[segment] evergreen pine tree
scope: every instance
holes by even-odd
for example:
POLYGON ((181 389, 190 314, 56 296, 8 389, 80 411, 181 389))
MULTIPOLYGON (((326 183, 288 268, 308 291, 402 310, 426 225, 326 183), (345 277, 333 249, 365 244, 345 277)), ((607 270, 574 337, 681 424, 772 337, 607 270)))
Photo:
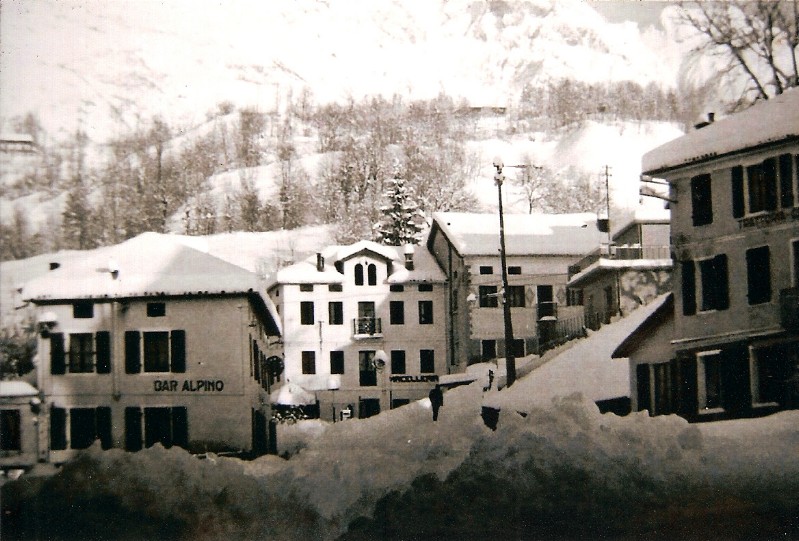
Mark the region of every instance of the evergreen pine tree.
POLYGON ((404 177, 397 171, 392 179, 387 180, 387 188, 384 194, 387 204, 380 207, 381 219, 374 227, 377 241, 386 245, 399 246, 407 244, 419 244, 422 228, 420 221, 421 214, 413 195, 413 190, 406 185, 404 177))

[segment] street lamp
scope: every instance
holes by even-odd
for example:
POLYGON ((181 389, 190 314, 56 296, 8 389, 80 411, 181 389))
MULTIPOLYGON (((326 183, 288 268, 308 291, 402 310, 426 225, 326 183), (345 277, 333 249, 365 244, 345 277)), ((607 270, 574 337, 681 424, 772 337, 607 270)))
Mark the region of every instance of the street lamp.
MULTIPOLYGON (((516 376, 515 356, 513 350, 513 332, 510 305, 508 301, 508 295, 509 289, 508 282, 504 228, 504 221, 502 197, 502 185, 505 178, 503 171, 504 164, 501 158, 496 157, 493 162, 496 172, 494 176, 494 181, 498 188, 500 248, 500 252, 502 276, 502 296, 504 323, 506 367, 506 386, 509 387, 515 382, 516 376)), ((522 166, 508 166, 511 167, 524 167, 522 166)))

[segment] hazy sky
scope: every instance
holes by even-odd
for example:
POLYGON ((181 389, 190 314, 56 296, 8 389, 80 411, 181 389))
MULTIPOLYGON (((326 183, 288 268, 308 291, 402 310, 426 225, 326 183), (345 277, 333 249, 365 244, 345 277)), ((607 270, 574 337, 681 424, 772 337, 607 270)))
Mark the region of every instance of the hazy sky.
POLYGON ((627 20, 637 22, 642 30, 647 26, 651 25, 657 28, 661 28, 660 21, 660 15, 664 7, 674 2, 660 0, 590 0, 589 4, 593 7, 610 22, 619 22, 627 20))

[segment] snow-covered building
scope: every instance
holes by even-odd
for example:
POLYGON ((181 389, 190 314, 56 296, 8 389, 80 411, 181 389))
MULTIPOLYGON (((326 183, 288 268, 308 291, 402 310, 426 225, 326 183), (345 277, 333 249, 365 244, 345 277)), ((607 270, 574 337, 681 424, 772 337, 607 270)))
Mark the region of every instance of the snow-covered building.
MULTIPOLYGON (((514 352, 517 357, 540 351, 542 345, 583 328, 583 307, 571 301, 567 293, 568 268, 577 258, 589 252, 601 243, 602 235, 596 225, 596 214, 545 215, 541 214, 505 214, 505 233, 509 291, 506 296, 510 302, 514 336, 514 352)), ((504 322, 501 298, 502 282, 499 252, 499 217, 495 214, 442 212, 434 214, 432 227, 427 239, 427 247, 443 270, 447 280, 446 311, 449 324, 449 359, 461 370, 468 364, 505 356, 504 322)))
POLYGON ((330 246, 310 259, 277 271, 266 291, 278 310, 283 331, 286 389, 272 396, 276 406, 299 406, 325 420, 337 420, 350 415, 362 418, 425 397, 440 375, 448 373, 446 291, 445 277, 430 253, 420 246, 390 247, 367 241, 360 241, 348 246, 330 246))
POLYGON ((673 360, 658 382, 673 399, 675 411, 694 421, 757 415, 796 405, 799 381, 799 187, 797 183, 799 155, 799 89, 790 89, 781 95, 759 103, 742 112, 711 123, 648 152, 642 158, 643 174, 666 180, 670 184, 672 249, 674 254, 674 325, 670 340, 673 360))
POLYGON ((99 439, 103 448, 118 447, 133 451, 159 443, 167 447, 175 444, 190 450, 238 450, 259 454, 269 451, 269 394, 280 381, 279 343, 280 329, 272 302, 259 292, 257 275, 157 233, 145 233, 121 244, 88 252, 84 258, 52 263, 50 272, 25 284, 22 297, 35 305, 38 329, 38 386, 43 399, 39 451, 41 460, 61 463, 99 439))
POLYGON ((610 241, 597 248, 569 268, 568 288, 573 304, 584 304, 586 325, 595 330, 601 324, 609 322, 611 317, 617 315, 627 315, 636 308, 650 302, 659 295, 671 291, 670 214, 667 209, 637 209, 633 216, 624 221, 610 236, 610 241))
POLYGON ((38 445, 40 434, 38 417, 41 403, 38 390, 29 383, 21 380, 0 381, 0 469, 28 469, 38 462, 38 445))

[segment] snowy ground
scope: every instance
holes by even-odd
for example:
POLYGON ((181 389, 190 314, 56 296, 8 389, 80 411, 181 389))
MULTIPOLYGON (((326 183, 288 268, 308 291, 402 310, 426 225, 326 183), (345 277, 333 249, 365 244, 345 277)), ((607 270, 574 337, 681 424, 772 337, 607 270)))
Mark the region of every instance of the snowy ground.
POLYGON ((447 391, 439 421, 434 424, 427 399, 370 418, 329 424, 313 420, 280 427, 280 447, 291 459, 266 456, 250 462, 218 457, 199 460, 178 449, 153 448, 134 454, 93 449, 52 476, 50 469, 38 477, 29 474, 3 487, 3 540, 23 530, 25 537, 101 539, 605 539, 799 539, 799 412, 785 412, 761 419, 691 425, 676 416, 650 418, 645 412, 623 417, 600 413, 592 401, 614 395, 627 384, 626 363, 610 360, 609 353, 647 311, 641 310, 565 347, 544 364, 532 358, 530 367, 538 366, 506 390, 483 393, 481 382, 447 391), (483 404, 503 408, 496 432, 485 427, 479 414, 483 404))

